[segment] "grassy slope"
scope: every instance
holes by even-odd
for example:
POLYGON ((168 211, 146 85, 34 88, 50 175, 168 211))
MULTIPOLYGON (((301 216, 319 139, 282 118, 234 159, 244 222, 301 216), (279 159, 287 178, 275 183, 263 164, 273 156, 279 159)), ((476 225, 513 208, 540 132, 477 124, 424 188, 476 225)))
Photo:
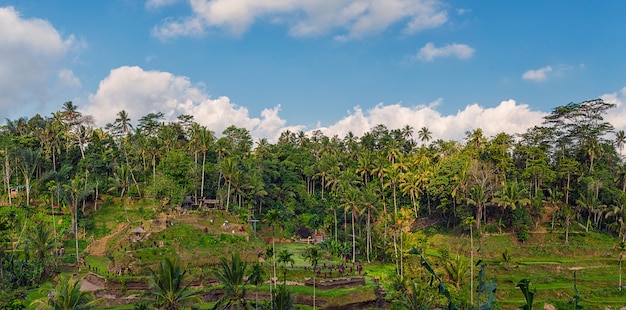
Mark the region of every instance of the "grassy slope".
MULTIPOLYGON (((481 259, 488 263, 487 278, 496 280, 498 301, 501 308, 512 309, 517 308, 524 303, 522 295, 515 286, 521 278, 531 278, 532 287, 536 287, 535 307, 543 307, 544 302, 558 303, 570 299, 573 294, 573 269, 577 269, 577 285, 586 305, 598 308, 626 306, 626 294, 617 290, 618 276, 618 257, 614 247, 617 240, 609 236, 592 232, 586 233, 578 227, 570 235, 570 245, 564 245, 562 230, 551 233, 533 233, 530 240, 524 244, 517 242, 514 235, 485 235, 473 241, 479 252, 475 254, 476 260, 481 259), (501 264, 501 254, 505 249, 509 250, 512 260, 507 268, 501 264)), ((145 202, 140 202, 126 206, 127 212, 118 201, 103 205, 91 215, 91 227, 86 233, 86 240, 97 240, 112 232, 121 223, 126 222, 126 212, 130 222, 128 229, 107 241, 107 252, 113 256, 116 262, 127 264, 133 262, 134 272, 138 273, 146 267, 154 266, 164 255, 178 255, 196 273, 206 272, 206 265, 217 262, 218 258, 232 251, 240 252, 246 260, 253 261, 266 246, 262 238, 254 236, 250 225, 245 225, 246 233, 232 233, 232 229, 238 229, 241 225, 222 226, 225 219, 231 223, 242 222, 234 217, 225 217, 219 210, 211 213, 169 217, 174 225, 163 230, 152 229, 162 217, 157 216, 159 207, 145 202), (127 241, 130 231, 141 224, 151 233, 140 247, 127 241), (203 231, 205 227, 209 229, 208 235, 203 231)), ((467 235, 447 234, 437 234, 429 238, 427 256, 441 275, 446 274, 438 262, 438 249, 445 248, 452 254, 458 253, 469 257, 469 239, 467 235)), ((300 254, 306 246, 299 244, 277 244, 277 252, 286 247, 294 254, 295 268, 287 267, 287 280, 302 281, 311 275, 302 269, 305 263, 300 254)), ((365 267, 370 283, 372 277, 381 278, 384 286, 390 291, 388 279, 394 274, 394 266, 390 264, 383 265, 373 264, 365 267)), ((87 262, 103 274, 110 262, 106 256, 92 256, 87 256, 87 262)), ((407 256, 405 268, 407 275, 418 272, 416 258, 407 256)), ((336 292, 327 297, 333 300, 342 300, 341 296, 355 294, 349 290, 344 292, 336 292)), ((469 296, 469 280, 465 279, 462 286, 462 295, 469 296)), ((309 287, 293 288, 300 294, 307 294, 309 287)), ((261 285, 258 290, 268 290, 267 285, 261 285)), ((283 275, 279 266, 278 276, 281 281, 283 275)), ((263 236, 268 237, 269 233, 265 231, 263 236)), ((322 298, 329 293, 320 293, 322 298)), ((272 272, 269 263, 268 274, 272 272)), ((68 242, 66 249, 72 248, 68 242)))

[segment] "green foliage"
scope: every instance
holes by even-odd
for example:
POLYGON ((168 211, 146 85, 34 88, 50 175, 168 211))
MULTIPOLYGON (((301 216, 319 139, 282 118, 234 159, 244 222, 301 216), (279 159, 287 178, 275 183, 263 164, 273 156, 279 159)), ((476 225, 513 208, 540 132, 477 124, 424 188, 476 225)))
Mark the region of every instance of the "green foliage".
POLYGON ((282 284, 284 285, 277 286, 279 287, 273 292, 272 301, 272 310, 290 310, 294 309, 294 299, 286 285, 282 284))
POLYGON ((246 263, 241 260, 241 259, 238 253, 232 253, 230 261, 223 257, 220 258, 220 265, 213 273, 218 280, 223 286, 223 294, 212 309, 247 309, 249 306, 245 297, 247 291, 246 282, 244 279, 246 267, 246 263))
POLYGON ((169 309, 178 309, 186 305, 193 304, 199 302, 199 298, 196 293, 188 290, 189 283, 185 284, 184 281, 187 274, 187 270, 181 267, 177 258, 173 259, 165 258, 159 265, 157 270, 149 269, 150 274, 149 285, 149 290, 144 297, 151 300, 154 306, 169 309))
POLYGON ((66 275, 60 275, 58 283, 47 295, 47 296, 34 301, 31 305, 36 307, 37 310, 51 309, 54 310, 84 310, 97 308, 101 300, 94 300, 93 296, 89 293, 80 291, 80 281, 75 281, 66 275))
POLYGON ((527 303, 521 306, 520 305, 520 309, 525 310, 532 310, 534 297, 536 293, 536 288, 531 289, 530 286, 530 279, 525 278, 521 280, 520 280, 516 286, 520 289, 527 303))

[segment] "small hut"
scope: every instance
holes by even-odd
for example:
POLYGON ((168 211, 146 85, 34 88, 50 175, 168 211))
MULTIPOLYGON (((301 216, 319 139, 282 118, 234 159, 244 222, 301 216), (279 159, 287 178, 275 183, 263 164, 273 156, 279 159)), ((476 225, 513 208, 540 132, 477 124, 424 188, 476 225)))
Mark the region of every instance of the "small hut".
POLYGON ((139 226, 132 231, 136 236, 139 236, 146 233, 145 229, 142 228, 144 227, 139 226))

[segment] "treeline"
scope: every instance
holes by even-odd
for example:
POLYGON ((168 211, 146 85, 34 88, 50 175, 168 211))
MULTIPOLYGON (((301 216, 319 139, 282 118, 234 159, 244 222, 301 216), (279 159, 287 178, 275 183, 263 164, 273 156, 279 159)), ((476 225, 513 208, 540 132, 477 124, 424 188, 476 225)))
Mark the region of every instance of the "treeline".
POLYGON ((622 154, 626 136, 602 118, 615 105, 597 99, 557 107, 544 120, 543 124, 518 135, 502 133, 487 138, 479 128, 469 131, 463 141, 434 140, 427 126, 416 130, 408 125, 397 130, 379 124, 360 137, 352 135, 327 137, 319 131, 311 133, 284 131, 275 145, 264 139, 253 141, 247 129, 230 126, 219 136, 190 115, 180 115, 174 122, 164 122, 164 113, 151 113, 138 119, 135 127, 126 111, 120 111, 115 121, 102 128, 93 127, 93 117, 80 113, 72 102, 65 102, 60 110, 45 118, 39 115, 7 121, 0 131, 0 150, 4 188, 2 200, 11 205, 68 205, 74 216, 73 231, 80 219, 89 216, 89 210, 98 208, 104 195, 169 201, 171 206, 179 206, 187 196, 217 198, 226 210, 244 218, 267 219, 280 223, 288 233, 305 230, 326 232, 335 241, 350 244, 349 255, 364 260, 401 260, 403 233, 419 222, 434 223, 451 228, 473 223, 478 232, 514 231, 523 242, 546 213, 552 214, 551 228, 562 227, 568 232, 570 224, 578 221, 588 229, 602 230, 626 238, 624 220, 626 213, 626 168, 622 154), (15 191, 24 191, 25 195, 14 196, 15 191))

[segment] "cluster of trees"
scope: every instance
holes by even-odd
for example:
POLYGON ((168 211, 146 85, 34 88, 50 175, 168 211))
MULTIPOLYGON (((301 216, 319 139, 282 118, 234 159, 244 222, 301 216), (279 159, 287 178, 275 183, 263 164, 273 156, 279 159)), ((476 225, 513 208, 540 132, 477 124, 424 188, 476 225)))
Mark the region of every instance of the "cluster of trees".
POLYGON ((465 219, 473 217, 478 232, 489 230, 514 230, 522 242, 547 211, 553 215, 552 228, 579 220, 589 229, 605 230, 626 238, 624 220, 626 213, 626 168, 622 155, 626 136, 602 118, 615 105, 597 99, 557 107, 545 119, 543 124, 518 135, 502 133, 487 138, 480 128, 469 131, 463 141, 434 139, 427 126, 416 131, 409 126, 394 130, 379 124, 360 137, 353 135, 327 137, 317 130, 311 134, 284 131, 274 145, 264 138, 254 142, 247 129, 230 126, 219 137, 189 115, 180 115, 176 121, 164 122, 164 113, 153 113, 140 117, 134 126, 126 111, 120 111, 115 121, 102 128, 95 127, 91 116, 81 114, 72 102, 66 102, 59 111, 47 117, 39 116, 10 120, 0 129, 0 151, 5 201, 13 205, 59 205, 69 207, 73 220, 69 234, 77 231, 80 220, 89 217, 89 210, 98 208, 103 194, 119 197, 122 203, 129 197, 170 201, 171 205, 179 205, 185 196, 218 198, 227 211, 237 213, 243 218, 271 218, 290 233, 301 227, 330 234, 334 242, 351 244, 351 259, 394 261, 402 275, 403 235, 417 219, 426 219, 450 227, 467 225, 465 219), (13 199, 12 190, 19 187, 26 193, 13 199))

